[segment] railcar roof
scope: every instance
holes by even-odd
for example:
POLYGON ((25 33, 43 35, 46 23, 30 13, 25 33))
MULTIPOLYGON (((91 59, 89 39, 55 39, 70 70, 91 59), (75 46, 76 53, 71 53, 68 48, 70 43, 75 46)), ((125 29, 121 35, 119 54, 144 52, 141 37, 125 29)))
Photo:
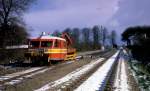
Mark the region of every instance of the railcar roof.
POLYGON ((56 39, 64 41, 67 41, 65 39, 58 37, 50 36, 48 35, 44 35, 46 36, 42 36, 37 38, 31 38, 34 39, 56 39))

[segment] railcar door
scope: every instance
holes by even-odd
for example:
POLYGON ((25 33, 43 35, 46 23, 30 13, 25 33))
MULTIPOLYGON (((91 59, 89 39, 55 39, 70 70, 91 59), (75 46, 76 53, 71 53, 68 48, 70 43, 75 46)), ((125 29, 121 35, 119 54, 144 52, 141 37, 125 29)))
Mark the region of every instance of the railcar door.
POLYGON ((53 52, 56 60, 62 60, 61 57, 61 41, 57 39, 56 38, 54 48, 53 52))
POLYGON ((65 41, 61 41, 61 57, 64 61, 65 59, 67 54, 67 50, 66 43, 65 41))

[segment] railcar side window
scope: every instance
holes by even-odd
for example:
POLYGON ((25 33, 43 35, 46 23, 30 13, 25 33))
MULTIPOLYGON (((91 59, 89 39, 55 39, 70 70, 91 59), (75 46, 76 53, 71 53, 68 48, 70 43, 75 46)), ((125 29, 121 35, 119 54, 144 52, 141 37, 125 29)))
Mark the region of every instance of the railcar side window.
POLYGON ((63 42, 65 49, 67 47, 66 42, 63 42))
POLYGON ((59 42, 56 38, 55 43, 55 47, 59 47, 59 42))
POLYGON ((31 47, 39 47, 40 43, 40 41, 31 41, 30 43, 31 47))
POLYGON ((52 41, 42 41, 41 43, 41 47, 51 47, 52 45, 52 41))

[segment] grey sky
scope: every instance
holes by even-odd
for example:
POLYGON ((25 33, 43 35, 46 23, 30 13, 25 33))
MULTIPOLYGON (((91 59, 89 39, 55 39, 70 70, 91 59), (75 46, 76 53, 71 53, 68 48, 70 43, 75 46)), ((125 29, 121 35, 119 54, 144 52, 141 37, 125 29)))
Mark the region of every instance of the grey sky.
POLYGON ((109 30, 115 30, 120 34, 126 27, 136 25, 148 25, 150 22, 150 17, 149 19, 150 14, 149 12, 150 6, 150 0, 38 0, 35 5, 32 6, 28 13, 25 14, 24 19, 29 27, 32 27, 34 31, 32 31, 32 36, 34 36, 38 35, 41 31, 51 32, 58 29, 58 30, 62 30, 68 27, 74 28, 75 27, 81 28, 86 27, 91 27, 94 25, 102 25, 106 26, 109 30))
POLYGON ((116 11, 116 15, 115 13, 110 21, 111 23, 111 21, 115 21, 117 26, 115 27, 114 28, 119 31, 120 29, 121 31, 121 32, 126 28, 130 26, 143 25, 149 25, 150 23, 150 11, 149 13, 150 5, 150 0, 121 0, 123 1, 119 3, 119 8, 117 12, 116 11))

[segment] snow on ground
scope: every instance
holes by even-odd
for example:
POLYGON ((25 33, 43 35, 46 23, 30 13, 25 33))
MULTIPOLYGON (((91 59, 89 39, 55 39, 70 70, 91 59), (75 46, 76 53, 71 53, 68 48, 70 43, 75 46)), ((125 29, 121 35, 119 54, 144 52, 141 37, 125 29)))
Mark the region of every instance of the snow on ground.
MULTIPOLYGON (((20 77, 12 80, 8 82, 5 82, 5 85, 12 85, 17 84, 23 81, 23 79, 28 78, 30 78, 38 74, 40 74, 52 69, 53 68, 55 67, 53 65, 52 67, 41 70, 40 69, 41 69, 45 67, 37 67, 31 68, 27 70, 23 71, 10 74, 8 74, 4 76, 0 76, 0 81, 4 81, 15 77, 20 76, 22 77, 20 77), (31 74, 26 75, 23 74, 27 74, 25 73, 29 73, 31 74), (38 71, 36 70, 40 70, 41 71, 38 71), (25 76, 22 76, 20 75, 24 75, 25 76), (33 72, 35 71, 37 71, 37 72, 33 72), (33 73, 31 73, 32 71, 33 73)), ((75 61, 68 61, 62 64, 61 65, 73 63, 75 61)))
POLYGON ((51 67, 49 68, 48 68, 35 72, 28 75, 22 76, 14 80, 12 80, 8 82, 5 83, 5 85, 12 85, 22 82, 22 80, 26 78, 30 78, 38 74, 44 73, 45 72, 55 67, 51 67))
POLYGON ((33 67, 35 68, 31 68, 27 70, 23 71, 10 74, 8 74, 4 76, 0 76, 0 81, 4 81, 18 76, 28 73, 42 69, 44 67, 33 67))
POLYGON ((114 87, 116 89, 113 91, 131 91, 129 90, 128 79, 125 66, 125 62, 123 61, 125 61, 123 57, 120 57, 119 62, 117 69, 117 74, 116 75, 114 87))
POLYGON ((99 91, 97 90, 102 91, 100 90, 104 88, 105 81, 108 74, 111 69, 112 66, 115 61, 117 56, 118 56, 119 52, 118 50, 118 52, 114 54, 111 58, 106 61, 106 63, 105 63, 91 76, 82 84, 76 89, 74 90, 77 91, 99 91))
POLYGON ((43 73, 47 71, 52 69, 53 68, 55 67, 49 67, 51 68, 47 68, 36 72, 29 75, 24 76, 23 78, 28 78, 38 74, 43 73))
POLYGON ((57 80, 53 82, 51 82, 45 85, 40 88, 35 90, 36 91, 45 91, 53 87, 55 87, 62 84, 64 85, 64 83, 68 85, 70 82, 70 81, 74 81, 82 75, 89 71, 90 70, 94 67, 96 66, 94 65, 96 65, 104 60, 104 58, 101 58, 95 61, 93 60, 94 61, 90 61, 92 62, 88 64, 83 66, 68 74, 60 79, 57 80))

